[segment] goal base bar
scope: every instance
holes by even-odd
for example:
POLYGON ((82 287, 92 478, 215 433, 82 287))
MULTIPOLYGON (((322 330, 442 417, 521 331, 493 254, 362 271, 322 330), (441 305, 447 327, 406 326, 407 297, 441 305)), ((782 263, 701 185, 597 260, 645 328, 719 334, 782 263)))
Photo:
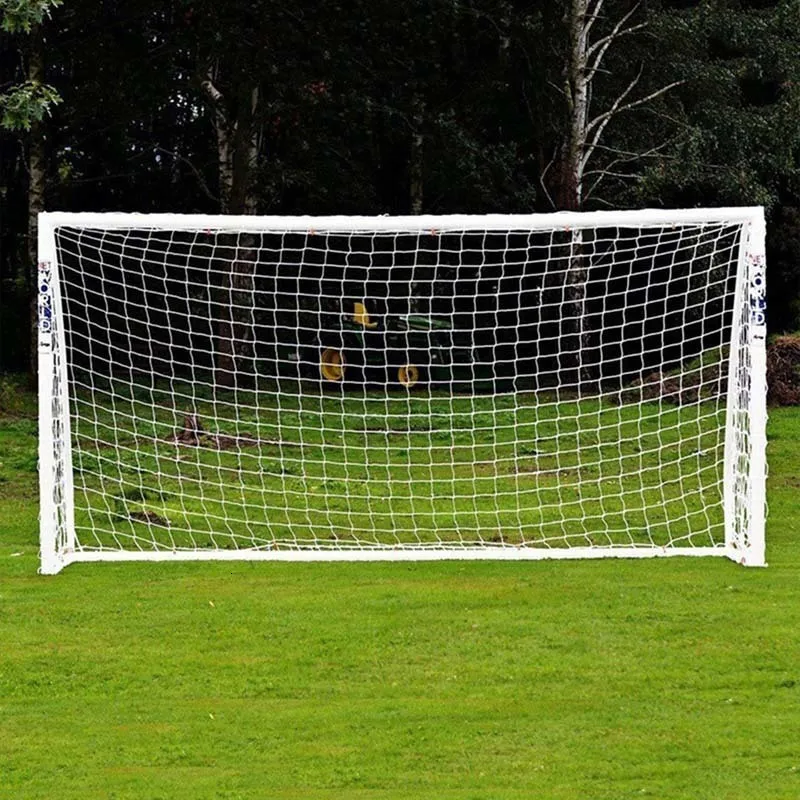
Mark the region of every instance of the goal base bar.
POLYGON ((348 550, 302 549, 274 549, 187 551, 123 551, 97 550, 66 553, 42 566, 41 574, 55 574, 70 564, 85 562, 176 562, 181 561, 338 562, 443 561, 535 561, 558 560, 595 560, 599 558, 634 559, 673 557, 700 557, 711 556, 726 557, 735 562, 749 566, 766 566, 764 561, 750 561, 742 552, 722 546, 713 547, 673 547, 669 548, 605 547, 558 548, 530 547, 479 547, 458 549, 427 548, 348 550))

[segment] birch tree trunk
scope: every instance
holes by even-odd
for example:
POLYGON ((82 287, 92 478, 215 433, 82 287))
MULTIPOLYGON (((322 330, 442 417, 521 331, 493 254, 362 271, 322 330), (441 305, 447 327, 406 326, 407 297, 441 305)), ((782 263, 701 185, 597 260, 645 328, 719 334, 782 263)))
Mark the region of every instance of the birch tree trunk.
MULTIPOLYGON (((589 82, 587 62, 589 0, 571 0, 565 19, 568 31, 568 49, 564 72, 564 88, 568 107, 567 134, 563 146, 559 169, 558 202, 561 209, 577 211, 582 209, 584 154, 588 116, 588 99, 589 82)), ((585 357, 592 351, 592 334, 586 319, 586 311, 589 275, 588 265, 583 252, 583 231, 567 232, 569 253, 564 279, 563 335, 562 382, 579 389, 595 381, 597 376, 585 357)))
MULTIPOLYGON (((641 78, 641 69, 602 111, 592 112, 592 85, 597 75, 603 73, 603 61, 608 49, 624 38, 644 28, 646 22, 634 23, 630 22, 641 4, 634 3, 614 21, 602 19, 603 34, 597 35, 595 27, 602 18, 605 0, 569 0, 564 16, 567 44, 563 75, 563 92, 566 102, 565 136, 557 158, 555 195, 556 207, 566 210, 581 210, 587 197, 612 170, 607 168, 595 169, 591 187, 586 188, 587 166, 597 150, 609 122, 624 112, 643 106, 682 82, 673 82, 636 99, 630 99, 641 78)), ((590 267, 584 232, 574 231, 568 234, 569 254, 564 286, 564 355, 565 379, 580 388, 596 386, 600 378, 600 344, 599 333, 588 312, 590 267)), ((651 148, 640 157, 655 152, 651 148)))
POLYGON ((583 159, 588 117, 588 94, 589 80, 587 72, 587 15, 589 8, 589 0, 571 0, 565 18, 568 34, 567 59, 564 68, 564 88, 568 111, 566 135, 562 148, 559 169, 557 199, 558 206, 564 210, 580 210, 582 205, 583 173, 583 159))

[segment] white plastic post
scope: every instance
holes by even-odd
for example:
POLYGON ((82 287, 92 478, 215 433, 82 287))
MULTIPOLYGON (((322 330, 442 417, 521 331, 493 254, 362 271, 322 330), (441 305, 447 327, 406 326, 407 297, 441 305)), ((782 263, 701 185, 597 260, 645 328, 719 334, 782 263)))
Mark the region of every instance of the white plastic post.
POLYGON ((738 485, 737 481, 740 458, 737 439, 739 422, 743 412, 743 392, 740 385, 743 354, 742 334, 747 328, 745 313, 749 314, 748 255, 749 251, 750 225, 743 227, 736 267, 733 307, 729 344, 725 431, 723 497, 725 541, 726 551, 730 559, 741 560, 744 545, 737 499, 738 485))
POLYGON ((759 211, 751 226, 747 262, 750 313, 748 342, 751 358, 751 367, 749 405, 750 448, 749 469, 749 526, 744 552, 744 563, 751 566, 765 566, 766 468, 766 427, 767 417, 766 394, 766 295, 765 224, 763 211, 759 211))
MULTIPOLYGON (((61 468, 57 475, 62 482, 60 495, 61 505, 61 514, 60 537, 57 541, 57 550, 64 566, 68 563, 75 549, 74 488, 73 456, 66 340, 64 321, 65 317, 62 305, 62 289, 59 263, 54 262, 52 296, 55 325, 53 326, 54 352, 58 357, 54 359, 55 378, 54 397, 56 404, 54 413, 57 417, 58 423, 55 429, 59 435, 59 441, 56 450, 61 468)), ((55 253, 55 239, 53 235, 51 245, 55 253)))
POLYGON ((52 227, 67 226, 105 230, 124 229, 147 230, 260 232, 321 231, 367 232, 475 230, 484 231, 502 231, 517 230, 534 231, 586 229, 602 227, 617 228, 663 225, 685 225, 722 222, 745 222, 764 212, 758 207, 667 210, 658 209, 530 214, 440 215, 358 217, 354 216, 230 216, 187 214, 147 214, 91 212, 47 212, 41 215, 52 227))
POLYGON ((56 264, 53 228, 40 218, 38 232, 38 392, 39 418, 39 477, 40 499, 40 538, 41 574, 53 574, 58 573, 63 566, 57 552, 58 520, 55 492, 56 468, 54 430, 54 411, 53 296, 53 271, 56 264))

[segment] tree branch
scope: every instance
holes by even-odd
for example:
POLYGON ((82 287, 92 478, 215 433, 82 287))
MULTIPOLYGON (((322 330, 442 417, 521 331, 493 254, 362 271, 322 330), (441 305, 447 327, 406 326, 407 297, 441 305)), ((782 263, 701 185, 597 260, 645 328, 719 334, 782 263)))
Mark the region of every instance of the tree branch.
POLYGON ((588 142, 584 147, 581 166, 584 168, 592 154, 606 126, 612 117, 622 109, 621 105, 625 99, 635 87, 641 78, 643 68, 641 65, 638 73, 612 104, 611 108, 600 114, 592 120, 587 123, 585 130, 587 136, 588 142), (590 138, 589 135, 594 129, 594 133, 590 138))
MULTIPOLYGON (((641 98, 624 105, 618 105, 628 93, 628 89, 620 96, 612 109, 599 116, 588 125, 591 127, 602 117, 609 116, 626 111, 644 104, 674 88, 687 82, 683 79, 671 83, 641 98)), ((638 75, 636 80, 638 83, 638 75)))
POLYGON ((599 17, 605 0, 596 0, 596 4, 594 8, 587 9, 588 12, 586 21, 584 25, 584 35, 588 38, 589 33, 593 24, 599 17))
POLYGON ((620 154, 618 158, 613 159, 603 168, 588 171, 584 172, 584 177, 591 176, 597 176, 586 193, 586 198, 590 198, 602 181, 607 177, 616 177, 622 179, 635 179, 636 175, 615 171, 615 167, 620 164, 630 163, 649 158, 663 158, 660 152, 672 143, 675 139, 668 139, 659 145, 653 147, 643 153, 638 153, 619 150, 598 145, 595 146, 609 152, 620 154))
POLYGON ((617 162, 627 160, 629 161, 649 157, 656 153, 668 145, 673 139, 668 139, 660 145, 656 146, 645 152, 641 153, 634 151, 630 151, 599 144, 596 145, 596 149, 621 157, 614 160, 617 162))
POLYGON ((645 27, 647 23, 645 22, 625 28, 627 22, 640 6, 638 1, 617 23, 610 33, 588 46, 586 50, 586 59, 588 66, 586 77, 589 81, 600 70, 600 66, 607 50, 612 43, 623 36, 630 34, 645 27))
POLYGON ((197 179, 204 194, 210 199, 218 203, 220 198, 213 194, 209 188, 203 176, 194 164, 187 158, 175 152, 166 149, 156 145, 153 150, 169 156, 187 165, 197 179))
POLYGON ((201 82, 201 87, 211 99, 214 104, 219 104, 224 100, 224 96, 214 85, 212 81, 210 71, 209 72, 207 79, 201 82))
POLYGON ((646 23, 641 23, 623 31, 622 29, 630 17, 638 10, 640 3, 636 3, 617 23, 609 34, 599 39, 587 48, 587 56, 591 56, 598 48, 602 48, 604 53, 608 45, 621 35, 627 34, 632 31, 646 26, 646 23))
POLYGON ((612 36, 610 34, 592 45, 587 52, 587 60, 589 60, 595 51, 597 45, 604 42, 600 50, 596 55, 587 70, 587 75, 589 79, 600 70, 600 65, 608 48, 614 41, 623 36, 628 35, 636 31, 647 27, 647 23, 641 23, 618 32, 612 36))
POLYGON ((539 180, 542 188, 552 208, 556 209, 556 205, 550 193, 547 188, 545 181, 545 177, 555 161, 557 152, 556 151, 542 171, 539 180))

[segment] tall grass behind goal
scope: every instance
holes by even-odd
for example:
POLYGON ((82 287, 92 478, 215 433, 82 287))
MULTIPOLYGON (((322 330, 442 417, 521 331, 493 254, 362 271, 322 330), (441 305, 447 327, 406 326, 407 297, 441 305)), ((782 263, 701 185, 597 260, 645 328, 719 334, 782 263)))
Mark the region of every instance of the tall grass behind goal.
POLYGON ((764 564, 765 464, 764 223, 761 208, 421 217, 251 217, 44 213, 39 220, 39 316, 41 572, 52 573, 75 561, 210 559, 522 559, 721 555, 749 565, 764 564))

